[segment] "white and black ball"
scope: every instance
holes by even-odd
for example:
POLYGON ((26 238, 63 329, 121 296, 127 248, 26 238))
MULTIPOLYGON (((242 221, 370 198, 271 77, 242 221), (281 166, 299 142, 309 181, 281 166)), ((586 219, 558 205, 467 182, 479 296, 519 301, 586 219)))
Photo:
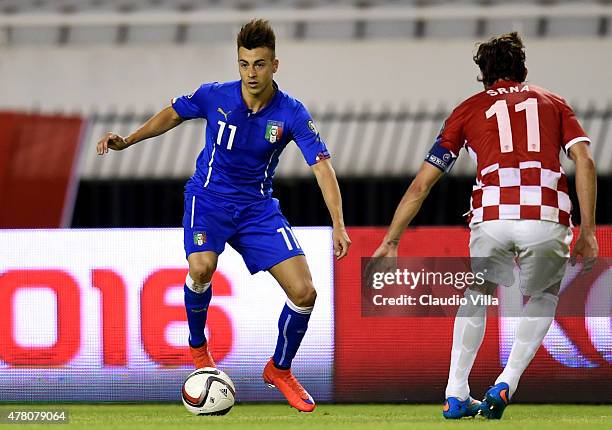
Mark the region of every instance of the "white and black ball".
POLYGON ((227 374, 220 370, 210 367, 198 369, 190 374, 186 379, 182 387, 182 401, 188 411, 196 415, 224 415, 228 413, 235 403, 235 388, 233 383, 227 374))

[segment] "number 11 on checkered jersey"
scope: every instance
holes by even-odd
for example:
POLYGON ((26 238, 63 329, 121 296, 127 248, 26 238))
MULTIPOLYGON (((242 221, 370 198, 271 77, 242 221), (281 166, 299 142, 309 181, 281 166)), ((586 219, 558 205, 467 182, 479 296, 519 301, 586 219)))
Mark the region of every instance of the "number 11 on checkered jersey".
MULTIPOLYGON (((513 152, 513 140, 508 107, 506 100, 497 100, 486 112, 486 119, 496 116, 499 134, 500 144, 502 153, 513 152)), ((524 101, 515 105, 515 112, 526 111, 527 137, 528 152, 540 152, 540 145, 539 122, 537 102, 537 98, 529 98, 524 101)))

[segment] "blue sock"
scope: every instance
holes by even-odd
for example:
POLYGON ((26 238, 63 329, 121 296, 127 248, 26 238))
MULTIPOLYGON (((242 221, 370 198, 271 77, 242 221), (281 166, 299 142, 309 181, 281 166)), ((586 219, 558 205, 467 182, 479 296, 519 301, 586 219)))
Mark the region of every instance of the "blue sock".
POLYGON ((208 308, 212 297, 212 284, 202 293, 197 293, 188 288, 187 285, 184 285, 184 299, 190 335, 189 336, 189 345, 193 347, 198 347, 203 345, 206 341, 204 330, 206 321, 208 308))
POLYGON ((277 343, 273 358, 273 361, 276 367, 282 369, 289 369, 307 329, 312 307, 306 308, 299 308, 294 305, 290 308, 286 303, 281 313, 278 324, 279 332, 277 343), (299 312, 291 308, 301 310, 299 312))

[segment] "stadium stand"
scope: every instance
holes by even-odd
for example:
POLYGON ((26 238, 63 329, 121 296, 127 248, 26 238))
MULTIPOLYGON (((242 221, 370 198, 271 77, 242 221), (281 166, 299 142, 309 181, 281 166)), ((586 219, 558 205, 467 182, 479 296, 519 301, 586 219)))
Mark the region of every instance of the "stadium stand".
MULTIPOLYGON (((416 174, 424 156, 449 113, 445 107, 431 108, 400 106, 394 108, 366 106, 358 109, 335 109, 311 112, 335 159, 334 166, 338 175, 344 177, 399 177, 416 174)), ((193 173, 195 159, 202 148, 204 121, 191 121, 159 138, 156 144, 138 145, 125 152, 112 154, 103 160, 98 159, 94 151, 84 151, 80 164, 79 177, 86 180, 162 178, 186 178, 193 173)), ((612 173, 612 105, 604 109, 597 109, 590 105, 575 110, 593 142, 592 150, 600 172, 612 173)), ((85 147, 94 147, 96 140, 108 130, 116 130, 119 134, 133 130, 151 116, 153 111, 140 114, 121 114, 115 113, 95 114, 90 117, 88 130, 84 139, 85 147)), ((311 173, 295 145, 289 145, 276 172, 276 178, 310 177, 311 173)), ((474 163, 464 152, 450 174, 456 176, 473 175, 474 163)), ((573 171, 572 164, 563 156, 565 169, 570 175, 573 171)))
POLYGON ((612 6, 608 0, 566 1, 545 0, 535 1, 505 2, 497 0, 458 0, 454 1, 420 0, 336 0, 332 1, 312 0, 207 0, 203 1, 187 0, 0 0, 0 42, 10 46, 38 44, 63 45, 123 43, 134 44, 191 43, 224 40, 233 36, 238 24, 254 14, 261 14, 270 18, 279 27, 279 35, 301 39, 426 38, 485 37, 489 35, 512 30, 520 30, 525 36, 542 37, 609 37, 612 6))

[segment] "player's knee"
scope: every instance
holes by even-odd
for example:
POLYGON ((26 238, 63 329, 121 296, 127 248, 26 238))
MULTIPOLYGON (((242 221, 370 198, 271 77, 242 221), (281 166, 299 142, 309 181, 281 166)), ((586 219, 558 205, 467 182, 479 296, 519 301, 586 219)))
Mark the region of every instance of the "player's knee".
POLYGON ((210 282, 214 273, 216 269, 216 262, 204 259, 194 262, 190 263, 189 272, 192 279, 198 284, 204 284, 210 282))
POLYGON ((303 287, 298 290, 294 297, 290 298, 293 303, 297 306, 302 307, 310 307, 314 306, 317 297, 317 293, 312 283, 305 283, 303 287))

